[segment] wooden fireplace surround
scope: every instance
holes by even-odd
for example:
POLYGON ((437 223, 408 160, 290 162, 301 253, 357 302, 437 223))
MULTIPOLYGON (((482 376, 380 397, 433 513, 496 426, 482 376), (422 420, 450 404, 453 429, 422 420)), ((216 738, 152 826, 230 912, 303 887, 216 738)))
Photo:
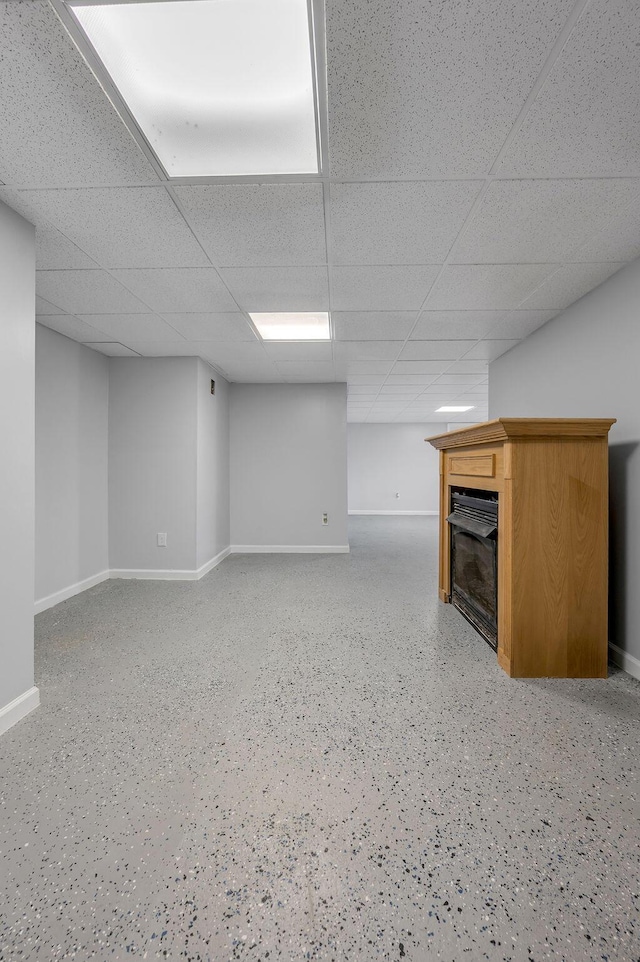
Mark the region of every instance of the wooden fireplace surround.
POLYGON ((607 600, 608 586, 608 433, 615 419, 535 419, 501 418, 428 438, 428 442, 440 451, 440 520, 439 599, 450 602, 450 540, 448 520, 451 487, 473 488, 498 493, 498 664, 512 677, 606 677, 608 656, 607 600))

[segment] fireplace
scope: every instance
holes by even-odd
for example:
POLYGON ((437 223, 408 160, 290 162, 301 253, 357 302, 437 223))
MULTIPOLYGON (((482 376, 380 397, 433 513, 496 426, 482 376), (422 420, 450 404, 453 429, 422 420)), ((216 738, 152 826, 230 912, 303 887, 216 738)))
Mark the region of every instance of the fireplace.
POLYGON ((497 649, 497 583, 498 577, 497 554, 498 498, 496 493, 470 489, 455 489, 451 490, 451 513, 448 517, 450 536, 451 584, 451 602, 484 638, 493 649, 497 649))

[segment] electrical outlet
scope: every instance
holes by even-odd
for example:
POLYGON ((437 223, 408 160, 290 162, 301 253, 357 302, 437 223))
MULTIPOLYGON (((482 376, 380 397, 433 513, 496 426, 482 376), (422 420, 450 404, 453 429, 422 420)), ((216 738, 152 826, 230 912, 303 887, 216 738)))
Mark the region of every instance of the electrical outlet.
POLYGON ((328 525, 328 515, 327 513, 323 513, 322 516, 322 525, 328 525))
POLYGON ((157 546, 162 547, 167 547, 167 533, 157 532, 157 546))

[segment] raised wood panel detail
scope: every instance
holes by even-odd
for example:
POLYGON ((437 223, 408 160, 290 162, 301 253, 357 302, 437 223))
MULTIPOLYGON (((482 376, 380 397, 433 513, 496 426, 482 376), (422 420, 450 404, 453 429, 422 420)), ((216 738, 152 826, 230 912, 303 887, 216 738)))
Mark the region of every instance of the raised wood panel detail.
POLYGON ((495 477, 495 457, 492 453, 487 455, 465 456, 453 456, 449 455, 449 471, 454 474, 465 475, 475 477, 480 477, 491 478, 495 477))
POLYGON ((450 564, 448 516, 452 486, 496 491, 499 496, 498 546, 498 664, 510 675, 518 677, 606 677, 608 648, 607 628, 608 526, 608 461, 607 436, 614 419, 502 419, 428 439, 440 452, 440 573, 439 596, 444 602, 450 599, 450 564))

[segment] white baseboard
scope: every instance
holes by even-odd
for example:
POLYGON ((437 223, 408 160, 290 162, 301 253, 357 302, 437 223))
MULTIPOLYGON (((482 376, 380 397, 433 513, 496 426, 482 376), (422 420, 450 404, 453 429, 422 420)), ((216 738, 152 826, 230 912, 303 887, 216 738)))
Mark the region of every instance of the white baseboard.
POLYGON ((609 642, 609 653, 611 661, 635 678, 640 680, 640 660, 624 651, 614 644, 609 642))
POLYGON ((110 575, 109 569, 69 586, 59 591, 35 601, 34 607, 36 615, 37 614, 58 604, 108 579, 110 575))
POLYGON ((342 545, 231 545, 231 553, 343 553, 349 553, 351 547, 347 544, 342 545))
POLYGON ((228 546, 198 569, 111 569, 109 576, 114 579, 161 580, 180 580, 197 581, 219 564, 230 554, 232 549, 228 546))
POLYGON ((354 509, 348 511, 348 515, 368 515, 391 516, 437 516, 440 512, 436 510, 384 510, 362 509, 354 509))
POLYGON ((75 595, 108 579, 153 580, 171 580, 194 581, 200 580, 232 553, 348 553, 350 549, 348 545, 278 545, 273 546, 263 545, 236 545, 227 547, 197 569, 109 569, 35 602, 35 614, 39 613, 60 603, 75 595))
POLYGON ((39 689, 34 686, 0 709, 0 736, 38 706, 40 702, 40 698, 39 689))
POLYGON ((232 547, 228 546, 199 568, 196 570, 197 580, 199 580, 224 560, 231 553, 232 547))

